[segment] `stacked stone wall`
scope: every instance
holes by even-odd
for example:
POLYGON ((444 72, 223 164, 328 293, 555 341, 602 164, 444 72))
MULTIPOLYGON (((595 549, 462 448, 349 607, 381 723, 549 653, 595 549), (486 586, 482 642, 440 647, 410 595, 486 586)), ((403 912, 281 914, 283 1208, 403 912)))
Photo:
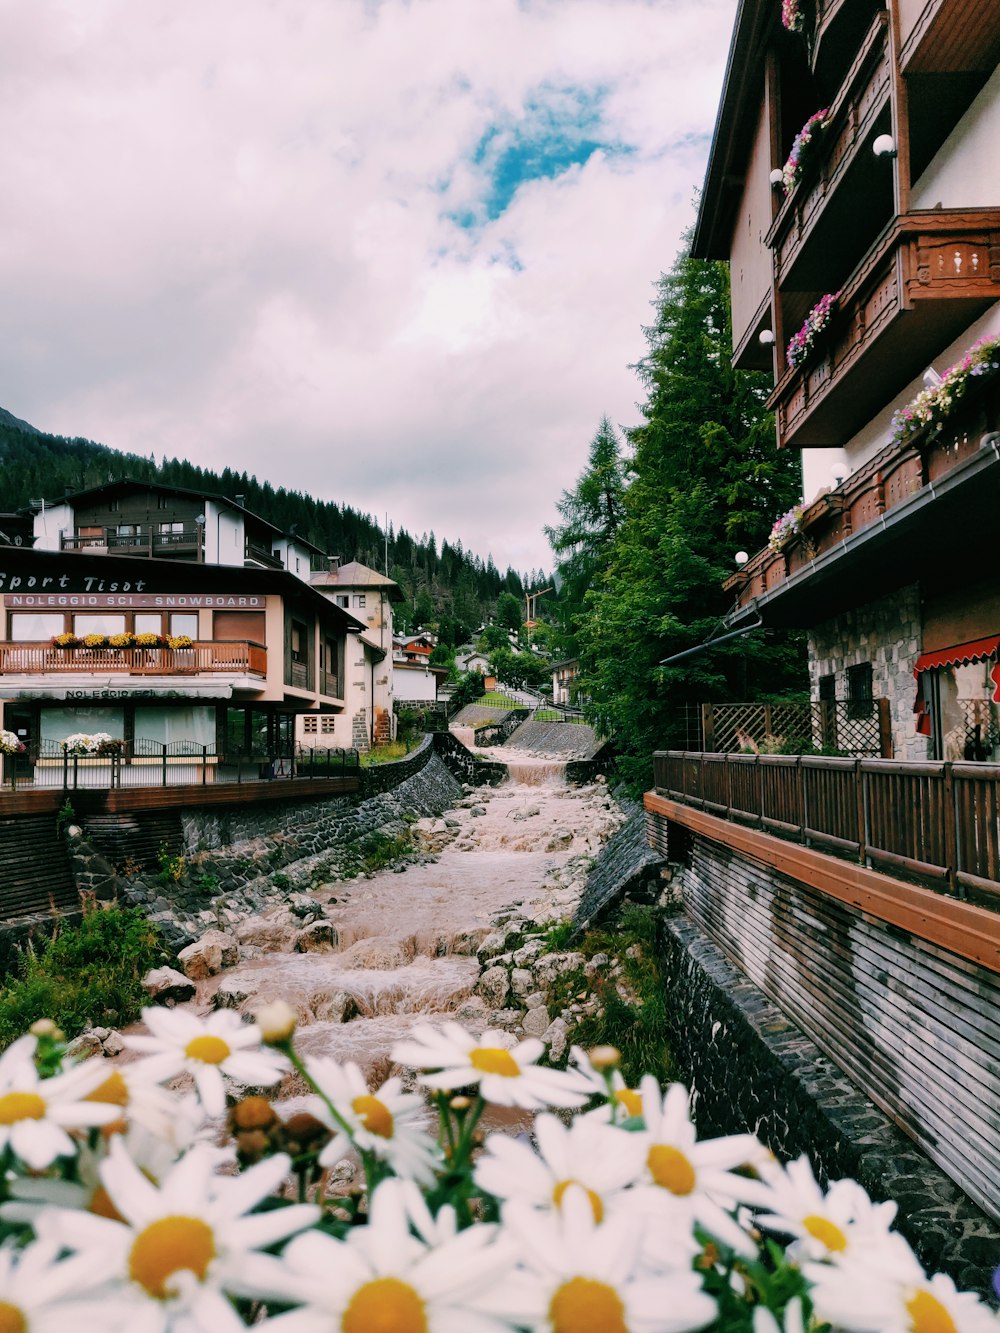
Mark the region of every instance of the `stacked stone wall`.
POLYGON ((916 687, 913 667, 921 650, 922 622, 919 585, 912 584, 886 597, 862 605, 813 628, 808 635, 809 666, 812 698, 818 700, 820 677, 835 675, 837 699, 847 698, 847 668, 867 662, 871 662, 873 695, 889 699, 894 758, 910 760, 928 759, 928 739, 915 733, 913 708, 916 687))

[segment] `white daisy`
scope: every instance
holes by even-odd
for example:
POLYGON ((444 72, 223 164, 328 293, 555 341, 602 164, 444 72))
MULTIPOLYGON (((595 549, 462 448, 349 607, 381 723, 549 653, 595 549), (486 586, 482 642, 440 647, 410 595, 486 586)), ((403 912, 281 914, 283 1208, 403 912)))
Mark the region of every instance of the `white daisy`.
POLYGON ((523 1140, 500 1133, 490 1135, 473 1173, 478 1186, 500 1200, 520 1200, 545 1210, 559 1207, 568 1188, 575 1183, 587 1193, 596 1221, 601 1222, 609 1209, 641 1175, 646 1159, 646 1146, 643 1137, 586 1117, 576 1118, 568 1128, 554 1116, 540 1113, 534 1125, 537 1153, 523 1140))
POLYGON ((757 1248, 731 1215, 737 1202, 757 1202, 761 1196, 760 1183, 733 1174, 735 1167, 762 1162, 765 1153, 757 1139, 748 1134, 729 1136, 698 1142, 690 1116, 687 1090, 680 1084, 673 1084, 662 1094, 653 1076, 645 1075, 640 1084, 643 1114, 647 1136, 646 1189, 640 1191, 639 1207, 682 1214, 734 1250, 752 1258, 757 1248))
POLYGON ((296 1205, 255 1213, 249 1212, 279 1187, 290 1169, 290 1158, 280 1154, 246 1170, 238 1178, 214 1174, 215 1154, 203 1145, 196 1146, 176 1164, 158 1187, 146 1178, 117 1136, 101 1169, 101 1179, 120 1221, 76 1211, 50 1209, 35 1223, 41 1236, 76 1252, 91 1265, 96 1278, 115 1282, 130 1304, 129 1329, 146 1333, 221 1333, 245 1327, 224 1293, 239 1290, 248 1270, 261 1260, 260 1250, 316 1222, 321 1210, 311 1205, 296 1205))
POLYGON ((124 1037, 127 1046, 148 1056, 139 1067, 140 1075, 162 1083, 186 1071, 192 1075, 200 1098, 208 1116, 219 1116, 225 1111, 226 1079, 240 1086, 266 1087, 278 1083, 289 1067, 287 1059, 277 1051, 261 1047, 261 1030, 256 1024, 244 1024, 232 1010, 219 1010, 203 1019, 185 1009, 145 1008, 142 1017, 152 1035, 124 1037))
POLYGON ((762 1306, 755 1307, 752 1318, 753 1326, 753 1333, 806 1333, 801 1299, 797 1297, 790 1301, 786 1307, 783 1318, 780 1324, 773 1312, 762 1306))
POLYGON ((592 1333, 599 1329, 608 1333, 674 1333, 701 1328, 716 1318, 715 1302, 701 1290, 700 1278, 690 1270, 677 1270, 665 1275, 647 1276, 642 1272, 641 1259, 643 1218, 633 1212, 622 1211, 597 1225, 586 1193, 575 1185, 568 1190, 559 1212, 541 1213, 519 1202, 510 1203, 503 1211, 504 1230, 517 1242, 521 1264, 518 1270, 487 1295, 495 1309, 533 1333, 592 1333))
POLYGON ((422 1075, 421 1082, 429 1088, 451 1090, 477 1085, 482 1096, 487 1102, 533 1110, 548 1106, 568 1108, 582 1106, 592 1094, 585 1081, 578 1073, 536 1066, 546 1047, 539 1039, 528 1039, 506 1049, 506 1034, 487 1029, 478 1040, 456 1022, 447 1022, 439 1029, 426 1025, 417 1025, 408 1037, 394 1045, 391 1057, 395 1062, 429 1072, 422 1075))
POLYGON ((436 1220, 431 1219, 412 1181, 387 1180, 373 1192, 368 1226, 353 1228, 344 1242, 314 1230, 293 1239, 284 1251, 280 1265, 273 1260, 255 1270, 253 1278, 271 1282, 267 1289, 254 1288, 258 1295, 302 1302, 302 1308, 272 1318, 267 1325, 278 1333, 373 1333, 380 1329, 396 1333, 508 1333, 511 1324, 489 1308, 484 1296, 511 1266, 513 1255, 510 1245, 497 1239, 498 1228, 482 1224, 457 1232, 451 1210, 444 1207, 436 1220), (414 1236, 412 1225, 422 1233, 414 1236))
POLYGON ((793 1258, 839 1262, 855 1258, 871 1264, 879 1264, 881 1248, 891 1233, 889 1229, 896 1213, 896 1203, 874 1204, 858 1182, 848 1179, 835 1182, 825 1194, 816 1181, 807 1157, 803 1156, 784 1167, 774 1161, 758 1162, 758 1172, 770 1195, 763 1198, 763 1211, 756 1214, 755 1223, 765 1229, 796 1237, 793 1258))
POLYGON ((610 1074, 610 1101, 608 1081, 604 1073, 595 1068, 587 1052, 578 1046, 572 1046, 570 1056, 570 1063, 575 1067, 591 1089, 593 1094, 604 1099, 603 1104, 586 1113, 590 1117, 604 1121, 620 1122, 624 1119, 640 1118, 642 1114, 642 1100, 640 1091, 628 1087, 619 1069, 615 1068, 610 1074))
POLYGON ((400 1078, 391 1078, 373 1093, 369 1092, 364 1076, 356 1064, 348 1062, 341 1066, 331 1059, 318 1058, 305 1061, 307 1072, 351 1130, 349 1137, 319 1097, 310 1099, 309 1111, 335 1132, 334 1136, 321 1151, 319 1165, 329 1167, 349 1152, 352 1144, 388 1163, 397 1175, 430 1184, 441 1161, 439 1150, 425 1130, 427 1107, 419 1096, 402 1092, 400 1078))
POLYGON ((108 1123, 117 1117, 116 1108, 83 1100, 100 1081, 104 1071, 99 1061, 88 1061, 49 1078, 40 1078, 33 1060, 36 1038, 27 1034, 13 1043, 0 1057, 0 1148, 8 1147, 31 1169, 40 1170, 50 1166, 57 1158, 75 1155, 78 1147, 66 1130, 83 1129, 108 1123))
POLYGON ((124 1328, 125 1306, 100 1285, 100 1278, 81 1256, 73 1256, 59 1260, 59 1244, 39 1239, 19 1251, 8 1245, 0 1246, 0 1329, 27 1333, 64 1333, 71 1328, 113 1330, 124 1328))
POLYGON ((972 1293, 958 1293, 951 1278, 941 1274, 928 1277, 902 1237, 894 1234, 892 1246, 884 1246, 879 1269, 859 1262, 847 1262, 841 1265, 807 1264, 802 1271, 813 1284, 811 1295, 817 1317, 851 1333, 871 1333, 871 1329, 883 1333, 997 1333, 997 1317, 972 1293))
POLYGON ((173 1147, 176 1155, 188 1148, 205 1125, 206 1119, 204 1107, 195 1096, 184 1096, 164 1088, 151 1078, 147 1068, 149 1061, 140 1061, 112 1069, 85 1100, 120 1107, 120 1118, 103 1127, 105 1134, 138 1127, 173 1147))

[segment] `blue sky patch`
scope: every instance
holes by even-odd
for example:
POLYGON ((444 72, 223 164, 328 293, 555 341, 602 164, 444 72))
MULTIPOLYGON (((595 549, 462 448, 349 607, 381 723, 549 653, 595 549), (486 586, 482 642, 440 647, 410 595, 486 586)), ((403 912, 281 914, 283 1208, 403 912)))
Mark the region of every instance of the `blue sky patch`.
POLYGON ((605 132, 602 112, 606 90, 542 86, 526 103, 521 118, 508 117, 489 126, 471 154, 471 162, 484 177, 484 192, 477 210, 468 209, 448 214, 452 221, 465 230, 502 216, 522 184, 539 179, 554 179, 575 166, 583 165, 596 150, 620 157, 635 150, 605 132))

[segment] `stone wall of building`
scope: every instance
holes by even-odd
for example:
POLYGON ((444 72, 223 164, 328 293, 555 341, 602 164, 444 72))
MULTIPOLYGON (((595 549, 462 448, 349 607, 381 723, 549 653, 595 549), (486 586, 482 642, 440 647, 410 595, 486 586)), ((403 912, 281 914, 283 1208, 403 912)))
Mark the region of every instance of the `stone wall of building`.
POLYGON ((872 685, 874 697, 886 697, 890 703, 894 758, 920 760, 928 758, 928 740, 915 732, 913 708, 916 688, 913 666, 921 650, 922 624, 919 585, 912 584, 886 597, 865 604, 816 626, 809 632, 808 641, 811 697, 818 700, 820 678, 829 675, 835 676, 837 699, 847 698, 847 668, 868 662, 872 664, 872 685))

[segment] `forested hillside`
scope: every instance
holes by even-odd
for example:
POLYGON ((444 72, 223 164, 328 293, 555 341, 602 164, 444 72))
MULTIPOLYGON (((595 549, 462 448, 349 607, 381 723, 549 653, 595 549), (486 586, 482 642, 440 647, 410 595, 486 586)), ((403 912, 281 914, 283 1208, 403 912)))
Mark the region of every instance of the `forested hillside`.
MULTIPOLYGON (((54 500, 66 493, 124 477, 160 482, 229 496, 245 496, 245 506, 284 530, 294 528, 327 553, 340 555, 345 561, 355 559, 381 571, 386 567, 386 533, 369 514, 265 482, 228 468, 219 473, 179 459, 161 459, 119 452, 94 442, 44 434, 0 408, 0 464, 3 480, 3 508, 11 512, 42 498, 54 500)), ((388 536, 388 573, 402 585, 407 597, 407 607, 400 607, 396 622, 404 627, 443 619, 456 643, 494 614, 498 597, 505 591, 523 599, 525 588, 546 586, 543 572, 525 575, 509 569, 501 574, 491 559, 463 550, 461 543, 437 542, 433 531, 418 538, 390 526, 388 536)))

